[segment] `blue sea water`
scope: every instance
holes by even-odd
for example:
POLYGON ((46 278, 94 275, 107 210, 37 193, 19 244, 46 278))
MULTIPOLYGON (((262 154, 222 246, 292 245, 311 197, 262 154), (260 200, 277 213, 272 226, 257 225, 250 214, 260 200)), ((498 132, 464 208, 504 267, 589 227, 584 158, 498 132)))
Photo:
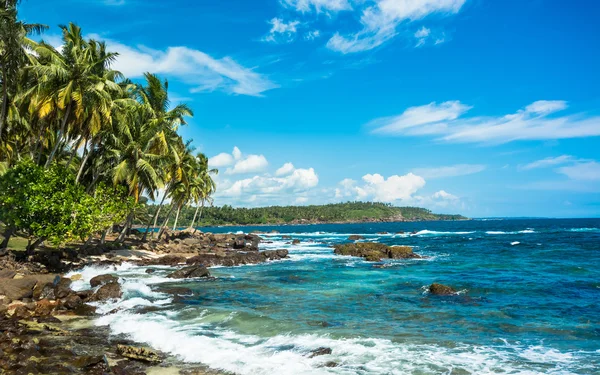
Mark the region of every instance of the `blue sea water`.
MULTIPOLYGON (((121 334, 169 353, 186 362, 202 363, 239 374, 513 374, 600 374, 600 219, 509 219, 447 222, 341 224, 244 228, 201 228, 205 231, 220 232, 261 230, 281 232, 264 235, 263 249, 289 249, 291 259, 250 266, 213 268, 214 281, 196 280, 175 283, 165 277, 171 268, 156 267, 157 272, 147 275, 144 267, 124 265, 113 271, 120 276, 125 292, 123 300, 99 307, 105 314, 96 323, 109 326, 114 334, 121 334), (332 244, 347 242, 350 234, 361 234, 366 241, 413 246, 415 252, 428 258, 420 260, 390 260, 374 264, 358 258, 333 255, 332 244), (448 284, 460 292, 457 296, 442 297, 429 295, 426 287, 434 282, 448 284), (175 297, 160 289, 173 286, 189 288, 193 292, 175 297), (332 354, 310 358, 310 352, 320 347, 332 348, 332 354), (284 235, 302 241, 293 246, 284 235), (334 362, 337 367, 324 367, 327 362, 334 362)), ((84 270, 82 284, 106 269, 90 268, 84 270)))

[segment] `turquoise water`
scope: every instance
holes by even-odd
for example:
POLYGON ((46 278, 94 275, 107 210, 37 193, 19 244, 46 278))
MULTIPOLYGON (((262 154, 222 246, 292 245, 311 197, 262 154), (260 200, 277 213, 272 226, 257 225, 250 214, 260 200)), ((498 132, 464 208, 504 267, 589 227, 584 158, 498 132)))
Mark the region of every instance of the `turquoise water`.
MULTIPOLYGON (((188 281, 175 284, 164 278, 169 268, 159 268, 155 274, 147 275, 144 268, 122 266, 118 271, 126 291, 124 299, 116 303, 122 311, 101 317, 97 323, 109 325, 112 330, 171 353, 188 362, 199 362, 243 374, 600 374, 600 219, 578 220, 509 220, 292 226, 249 228, 202 228, 213 232, 261 230, 282 232, 264 236, 263 249, 289 248, 291 259, 260 265, 212 269, 213 281, 188 281), (330 245, 347 241, 349 234, 362 234, 367 240, 393 245, 409 245, 426 260, 390 260, 376 266, 358 258, 335 256, 330 245), (459 296, 441 297, 428 295, 426 287, 433 282, 448 284, 460 291, 459 296), (193 292, 174 298, 160 289, 174 286, 189 288, 193 292), (330 347, 333 354, 309 358, 310 351, 322 346, 330 347), (152 305, 157 310, 140 314, 139 308, 152 305), (291 245, 284 235, 302 240, 299 245, 291 245), (335 368, 322 367, 330 360, 338 364, 335 368)), ((103 270, 91 269, 83 273, 87 279, 103 270)), ((116 306, 103 306, 107 312, 116 306)))

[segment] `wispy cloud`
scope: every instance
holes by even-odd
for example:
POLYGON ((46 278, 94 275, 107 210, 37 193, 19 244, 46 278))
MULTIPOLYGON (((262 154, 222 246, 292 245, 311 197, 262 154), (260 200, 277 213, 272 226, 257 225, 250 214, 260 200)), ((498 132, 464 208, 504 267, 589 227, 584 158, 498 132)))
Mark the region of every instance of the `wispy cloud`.
POLYGON ((557 169, 557 172, 565 175, 573 180, 590 181, 600 181, 600 163, 593 161, 587 161, 589 162, 578 163, 568 166, 561 167, 557 169))
POLYGON ((119 57, 113 67, 131 78, 141 77, 145 72, 149 72, 173 76, 190 85, 192 92, 215 91, 222 91, 233 94, 256 96, 262 96, 263 92, 280 87, 263 75, 250 68, 245 67, 230 57, 215 58, 202 51, 182 46, 169 47, 165 50, 154 50, 141 45, 131 46, 112 40, 108 40, 97 35, 88 35, 92 38, 106 41, 108 50, 119 53, 119 57))
POLYGON ((487 166, 480 164, 456 164, 456 165, 436 167, 430 168, 419 168, 413 169, 413 173, 428 179, 444 178, 461 176, 473 174, 481 172, 485 170, 487 166))
POLYGON ((321 12, 337 12, 345 10, 351 10, 352 6, 348 0, 281 0, 282 4, 288 7, 290 7, 300 12, 309 12, 314 11, 318 13, 321 12))
POLYGON ((574 161, 576 159, 570 155, 563 155, 556 157, 550 157, 535 161, 527 164, 518 169, 524 170, 528 170, 540 168, 544 168, 558 165, 563 164, 574 161))
MULTIPOLYGON (((364 8, 360 20, 362 28, 359 32, 343 35, 337 32, 326 45, 331 49, 345 54, 365 51, 376 48, 397 35, 397 28, 401 23, 420 20, 434 13, 443 14, 457 14, 464 4, 466 0, 415 0, 411 1, 377 0, 374 5, 364 8)), ((423 43, 429 32, 426 36, 418 37, 419 43, 423 43)))
POLYGON ((462 116, 472 107, 463 104, 458 101, 449 101, 438 104, 434 102, 423 106, 409 108, 397 116, 381 118, 372 121, 367 125, 373 128, 372 133, 377 134, 395 136, 433 136, 440 141, 463 143, 499 144, 522 140, 554 140, 561 139, 600 136, 600 117, 580 113, 569 115, 557 116, 555 113, 568 107, 565 101, 537 101, 514 113, 496 117, 466 117, 462 116))
POLYGON ((300 24, 300 21, 295 21, 285 22, 283 19, 275 17, 268 22, 271 26, 271 28, 269 32, 262 40, 266 42, 279 43, 288 43, 294 40, 298 31, 297 28, 300 24))

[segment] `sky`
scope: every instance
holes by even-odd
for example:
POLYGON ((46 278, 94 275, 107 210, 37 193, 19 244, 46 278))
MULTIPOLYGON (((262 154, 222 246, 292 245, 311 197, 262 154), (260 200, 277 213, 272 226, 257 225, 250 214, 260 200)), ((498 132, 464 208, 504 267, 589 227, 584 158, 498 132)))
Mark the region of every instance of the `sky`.
POLYGON ((42 38, 60 46, 59 25, 76 22, 87 37, 106 41, 109 49, 121 55, 113 67, 136 81, 148 70, 168 79, 172 103, 188 103, 196 114, 180 132, 219 169, 215 204, 236 206, 303 205, 359 200, 425 207, 439 213, 458 213, 472 217, 526 216, 547 217, 600 217, 600 25, 600 2, 589 0, 237 0, 24 0, 19 11, 23 19, 52 26, 42 38))

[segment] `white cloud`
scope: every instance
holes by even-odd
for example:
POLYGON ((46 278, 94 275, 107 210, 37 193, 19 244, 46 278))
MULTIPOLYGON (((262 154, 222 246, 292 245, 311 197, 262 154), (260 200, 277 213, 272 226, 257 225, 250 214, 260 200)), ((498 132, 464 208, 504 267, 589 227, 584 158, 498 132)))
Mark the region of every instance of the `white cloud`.
POLYGON ((458 164, 456 165, 447 166, 428 168, 418 168, 413 170, 413 174, 414 173, 424 178, 429 179, 452 177, 468 175, 478 173, 486 169, 486 165, 476 164, 458 164))
POLYGON ((235 160, 240 160, 242 156, 242 154, 240 150, 236 145, 233 150, 232 155, 235 160))
POLYGON ((363 9, 360 21, 362 25, 362 30, 346 36, 336 33, 327 44, 328 48, 345 54, 370 50, 382 44, 397 35, 397 26, 404 22, 420 20, 434 13, 449 14, 455 14, 459 12, 465 2, 465 0, 393 0, 376 0, 374 4, 363 9))
POLYGON ((440 190, 432 195, 432 198, 436 199, 445 200, 456 200, 459 198, 458 197, 443 190, 440 190))
POLYGON ((347 10, 351 10, 352 8, 350 2, 347 0, 281 0, 282 4, 289 6, 300 12, 309 12, 313 10, 318 13, 324 11, 331 12, 335 12, 347 10))
POLYGON ((590 162, 578 163, 571 166, 566 166, 558 168, 557 172, 561 173, 567 176, 572 180, 591 181, 596 181, 600 180, 600 163, 593 161, 588 161, 590 162))
POLYGON ((336 198, 354 198, 360 200, 371 200, 383 202, 393 202, 410 200, 416 192, 426 184, 423 178, 412 173, 401 176, 395 175, 386 178, 379 174, 369 174, 362 176, 363 184, 359 186, 356 181, 349 179, 342 180, 335 192, 336 198))
POLYGON ((565 102, 559 101, 538 101, 515 113, 502 116, 490 117, 477 117, 461 118, 466 111, 471 108, 457 101, 449 101, 440 104, 432 103, 418 107, 411 107, 399 116, 381 118, 370 122, 369 125, 376 127, 372 132, 379 134, 412 136, 435 135, 439 141, 444 141, 462 143, 480 143, 497 144, 523 140, 544 140, 574 138, 596 136, 600 136, 600 117, 589 116, 583 113, 570 115, 556 116, 555 113, 565 108, 565 102))
POLYGON ((540 168, 543 168, 566 163, 571 162, 575 160, 573 156, 569 155, 563 155, 556 157, 550 157, 532 162, 519 168, 522 170, 528 170, 540 168))
POLYGON ((104 40, 109 50, 120 54, 112 68, 120 71, 126 76, 132 78, 139 78, 146 72, 169 75, 177 78, 192 87, 192 92, 213 91, 217 90, 240 95, 260 96, 266 91, 280 87, 275 83, 271 82, 268 78, 252 69, 243 66, 230 57, 215 58, 202 51, 180 46, 169 47, 165 50, 154 50, 141 45, 135 46, 129 46, 113 40, 108 40, 97 35, 88 35, 92 39, 104 40))
POLYGON ((225 153, 221 153, 208 159, 209 166, 216 168, 220 168, 229 166, 233 165, 236 161, 241 159, 242 155, 240 150, 237 146, 233 148, 232 154, 225 153))
POLYGON ((275 175, 278 176, 283 176, 291 174, 295 169, 294 165, 293 164, 288 162, 289 163, 286 163, 275 172, 275 175))
POLYGON ((304 35, 304 39, 309 41, 314 40, 320 37, 321 36, 320 31, 321 30, 313 30, 309 31, 304 35))
POLYGON ((268 166, 268 162, 264 155, 248 155, 248 156, 237 161, 233 167, 226 170, 225 174, 234 174, 255 173, 264 171, 268 166))
POLYGON ((263 41, 270 42, 279 42, 283 43, 290 42, 294 40, 297 32, 297 27, 301 23, 298 21, 291 21, 287 23, 282 19, 275 17, 269 21, 271 28, 268 35, 263 38, 263 41))
POLYGON ((414 34, 415 38, 421 39, 424 38, 428 37, 430 35, 431 31, 430 29, 423 26, 421 29, 420 29, 414 34))

